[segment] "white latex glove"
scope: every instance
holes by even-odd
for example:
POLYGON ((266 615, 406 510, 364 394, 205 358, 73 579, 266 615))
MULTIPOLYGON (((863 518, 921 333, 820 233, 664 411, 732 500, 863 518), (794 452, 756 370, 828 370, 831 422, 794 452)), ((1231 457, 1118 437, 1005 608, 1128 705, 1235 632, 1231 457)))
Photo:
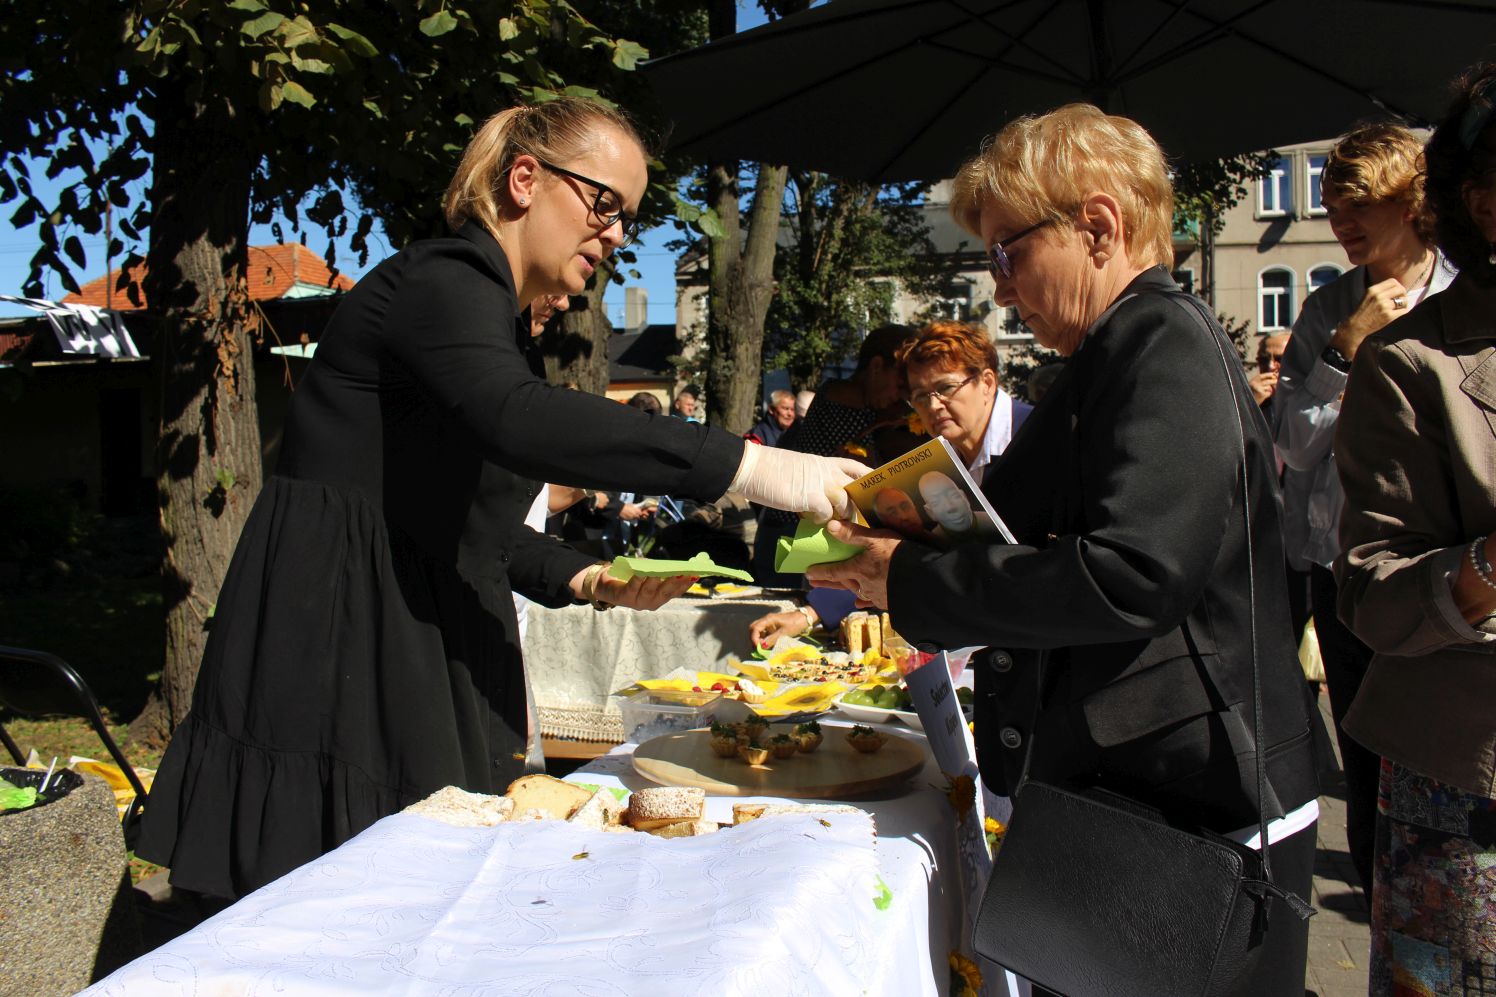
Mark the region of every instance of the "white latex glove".
POLYGON ((752 501, 775 509, 806 513, 819 523, 833 518, 851 519, 853 506, 845 490, 847 484, 869 473, 871 469, 857 461, 847 458, 828 458, 750 443, 745 444, 739 468, 728 491, 739 492, 752 501))

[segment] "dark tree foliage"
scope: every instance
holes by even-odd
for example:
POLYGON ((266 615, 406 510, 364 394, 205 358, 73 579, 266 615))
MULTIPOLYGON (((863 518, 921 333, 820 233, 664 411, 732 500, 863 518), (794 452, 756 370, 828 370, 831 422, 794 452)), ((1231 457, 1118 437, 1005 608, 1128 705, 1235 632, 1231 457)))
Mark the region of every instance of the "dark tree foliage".
POLYGON ((348 239, 363 262, 376 216, 397 243, 434 230, 434 206, 475 123, 511 102, 559 93, 592 93, 555 69, 558 51, 595 87, 646 55, 639 43, 612 38, 563 0, 323 0, 315 4, 285 0, 10 0, 0 25, 0 204, 13 205, 12 225, 39 223, 39 244, 26 290, 39 296, 43 271, 51 268, 69 290, 78 288, 72 271, 90 266, 80 236, 112 232, 106 258, 147 265, 140 288, 123 281, 119 290, 149 304, 161 405, 157 460, 167 634, 161 693, 137 722, 136 733, 159 740, 184 716, 223 572, 261 479, 253 359, 259 329, 246 290, 248 224, 280 216, 348 239), (43 200, 31 171, 39 161, 60 185, 52 203, 43 200), (146 197, 134 198, 130 184, 151 173, 146 197))

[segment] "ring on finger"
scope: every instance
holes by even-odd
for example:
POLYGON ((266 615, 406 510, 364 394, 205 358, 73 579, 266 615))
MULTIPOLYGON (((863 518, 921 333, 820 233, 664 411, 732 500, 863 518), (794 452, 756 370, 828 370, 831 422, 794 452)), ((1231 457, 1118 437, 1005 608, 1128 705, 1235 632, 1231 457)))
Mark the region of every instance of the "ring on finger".
POLYGON ((1392 297, 1392 304, 1394 308, 1399 309, 1407 308, 1408 303, 1408 299, 1402 295, 1392 297))

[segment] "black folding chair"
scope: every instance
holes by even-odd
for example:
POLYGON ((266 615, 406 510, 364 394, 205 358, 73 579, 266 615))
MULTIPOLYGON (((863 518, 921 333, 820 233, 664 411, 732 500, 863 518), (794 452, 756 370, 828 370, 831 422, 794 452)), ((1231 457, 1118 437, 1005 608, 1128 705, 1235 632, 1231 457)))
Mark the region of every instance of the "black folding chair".
MULTIPOLYGON (((100 738, 112 760, 122 770, 136 797, 122 818, 127 847, 133 847, 140 815, 146 803, 147 793, 134 770, 109 733, 96 699, 82 677, 61 658, 45 652, 0 646, 0 708, 28 717, 63 715, 86 719, 100 738)), ((0 740, 19 766, 27 761, 15 741, 0 723, 0 740)))

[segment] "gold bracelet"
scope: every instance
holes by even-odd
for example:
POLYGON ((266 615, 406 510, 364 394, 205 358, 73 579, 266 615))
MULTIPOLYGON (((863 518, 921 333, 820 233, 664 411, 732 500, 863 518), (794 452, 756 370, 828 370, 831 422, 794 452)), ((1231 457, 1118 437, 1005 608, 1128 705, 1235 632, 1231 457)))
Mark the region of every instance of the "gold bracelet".
POLYGON ((591 604, 594 610, 601 612, 610 609, 612 604, 601 601, 597 595, 597 589, 600 579, 610 566, 608 562, 597 562, 587 569, 583 577, 581 585, 583 600, 591 604))

